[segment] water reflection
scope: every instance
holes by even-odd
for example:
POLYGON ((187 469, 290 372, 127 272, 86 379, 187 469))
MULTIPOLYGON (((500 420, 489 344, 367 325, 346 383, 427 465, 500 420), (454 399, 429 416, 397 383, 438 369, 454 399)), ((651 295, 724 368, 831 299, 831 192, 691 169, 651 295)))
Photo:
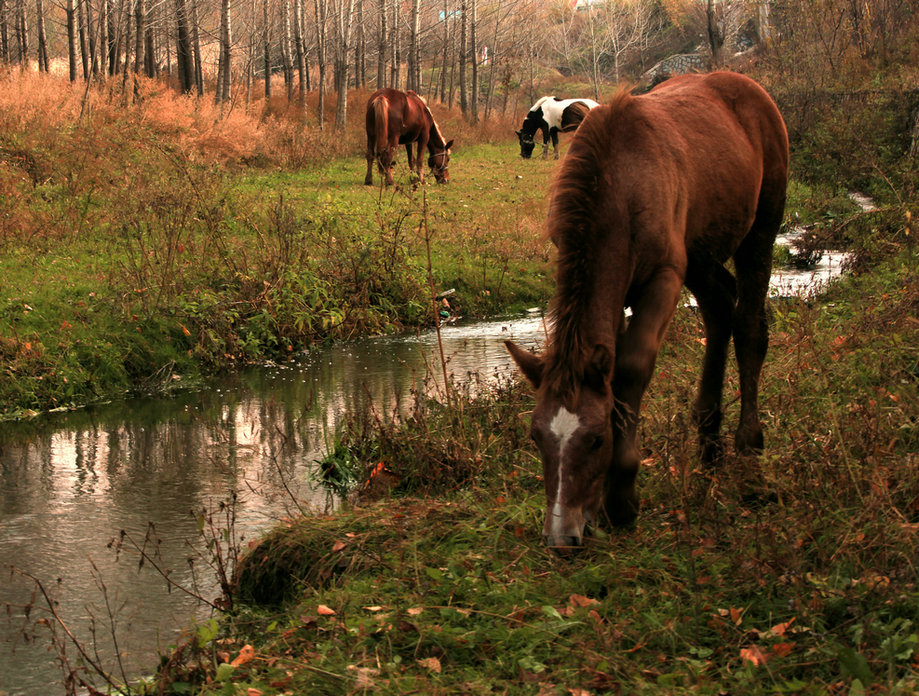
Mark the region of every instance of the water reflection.
MULTIPOLYGON (((397 411, 415 389, 437 389, 442 380, 436 334, 429 332, 414 336, 373 339, 315 350, 297 364, 251 369, 213 381, 207 389, 163 399, 134 399, 65 414, 49 414, 24 423, 0 423, 0 565, 5 581, 0 588, 0 606, 12 608, 0 621, 0 696, 37 696, 60 691, 60 671, 46 641, 31 641, 37 611, 27 618, 24 608, 34 601, 34 584, 9 567, 34 575, 55 593, 58 613, 89 647, 96 639, 107 669, 116 669, 107 622, 113 617, 126 672, 134 676, 153 666, 159 653, 176 638, 178 629, 201 617, 201 606, 183 592, 174 591, 148 566, 139 571, 136 555, 117 555, 107 546, 123 530, 140 545, 153 528, 160 564, 175 581, 214 599, 218 592, 211 575, 187 563, 201 546, 195 512, 214 508, 233 491, 239 492, 238 532, 249 539, 292 509, 291 491, 301 504, 322 510, 328 501, 310 482, 311 463, 322 456, 343 414, 359 412, 370 399, 379 412, 397 411), (103 585, 114 611, 104 607, 103 585), (96 621, 95 640, 90 622, 96 621)), ((449 372, 462 381, 475 373, 486 378, 512 370, 501 340, 510 337, 529 348, 544 342, 544 321, 538 312, 526 318, 443 328, 443 344, 449 372)))
MULTIPOLYGON (((310 482, 311 463, 322 456, 343 414, 356 412, 371 399, 379 411, 396 411, 414 389, 437 389, 438 380, 428 377, 430 365, 440 377, 440 359, 434 332, 414 336, 366 340, 314 351, 297 364, 250 369, 213 382, 208 389, 167 399, 136 399, 65 414, 50 414, 26 423, 0 423, 0 558, 5 580, 0 591, 0 605, 11 605, 12 611, 0 621, 0 693, 31 696, 59 691, 60 670, 44 641, 29 641, 37 611, 26 619, 24 608, 33 601, 34 583, 9 570, 10 566, 35 576, 57 596, 59 614, 85 643, 93 645, 92 620, 96 620, 96 638, 108 669, 115 670, 103 585, 113 606, 120 651, 129 674, 135 675, 155 665, 157 653, 176 638, 176 630, 201 617, 201 607, 184 593, 168 590, 167 583, 148 566, 139 571, 136 555, 122 554, 120 558, 107 545, 123 530, 140 545, 152 528, 159 543, 147 547, 176 582, 193 587, 212 600, 218 593, 211 575, 187 564, 200 544, 195 512, 216 508, 231 490, 239 493, 238 531, 249 539, 293 508, 288 488, 302 505, 322 510, 329 501, 310 482)), ((506 373, 510 368, 501 340, 510 336, 528 346, 541 342, 542 317, 444 328, 443 339, 449 371, 461 380, 469 374, 506 373)))

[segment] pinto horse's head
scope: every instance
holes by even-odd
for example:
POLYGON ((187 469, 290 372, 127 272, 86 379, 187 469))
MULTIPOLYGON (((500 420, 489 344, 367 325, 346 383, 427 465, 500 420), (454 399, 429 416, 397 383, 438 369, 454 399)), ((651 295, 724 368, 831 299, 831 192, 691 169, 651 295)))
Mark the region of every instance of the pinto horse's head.
POLYGON ((452 146, 454 141, 451 139, 442 148, 438 147, 433 150, 428 159, 428 165, 431 169, 436 179, 437 183, 449 183, 449 162, 452 146))
POLYGON ((613 358, 606 346, 597 345, 589 359, 581 368, 580 384, 576 394, 569 393, 548 375, 546 359, 506 341, 505 345, 521 371, 536 390, 536 405, 532 414, 530 434, 541 454, 546 498, 546 513, 543 535, 548 546, 562 553, 581 547, 587 526, 597 523, 604 514, 615 524, 626 524, 634 520, 639 509, 634 486, 634 473, 612 471, 610 466, 613 456, 613 418, 614 401, 611 386, 613 358))
POLYGON ((518 137, 521 149, 521 158, 528 159, 530 158, 535 147, 535 132, 527 132, 523 130, 515 131, 515 132, 518 137))

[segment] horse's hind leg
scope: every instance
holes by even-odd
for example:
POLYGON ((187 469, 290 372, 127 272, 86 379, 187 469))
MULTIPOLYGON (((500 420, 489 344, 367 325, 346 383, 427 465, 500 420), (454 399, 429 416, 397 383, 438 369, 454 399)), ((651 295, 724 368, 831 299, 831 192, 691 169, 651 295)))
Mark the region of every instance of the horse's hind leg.
POLYGON ((368 149, 366 155, 367 167, 364 184, 369 186, 373 186, 372 168, 375 157, 372 146, 368 146, 368 149))
POLYGON ((768 326, 765 303, 770 277, 774 240, 782 218, 783 206, 779 206, 777 213, 765 215, 760 211, 751 230, 734 255, 735 266, 738 280, 738 300, 734 315, 733 334, 739 374, 741 397, 741 409, 740 420, 735 436, 735 449, 742 454, 750 454, 762 450, 764 442, 758 409, 758 391, 762 368, 768 346, 768 326))
POLYGON ((707 463, 715 463, 724 452, 720 433, 722 420, 722 394, 728 346, 732 331, 732 318, 736 297, 735 278, 720 264, 714 261, 700 262, 693 260, 687 273, 686 284, 697 300, 704 324, 706 343, 702 374, 697 397, 693 407, 693 416, 699 436, 700 458, 707 463))

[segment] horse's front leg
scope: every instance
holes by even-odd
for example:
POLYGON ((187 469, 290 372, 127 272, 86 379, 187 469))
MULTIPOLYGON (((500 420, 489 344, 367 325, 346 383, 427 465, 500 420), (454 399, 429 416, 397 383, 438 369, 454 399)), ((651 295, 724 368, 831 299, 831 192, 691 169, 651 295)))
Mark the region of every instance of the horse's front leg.
POLYGON ((641 298, 633 308, 633 313, 627 329, 621 333, 616 345, 615 367, 613 384, 614 406, 611 416, 613 428, 613 453, 606 481, 605 512, 614 525, 630 524, 638 514, 639 500, 636 488, 636 479, 641 459, 637 441, 637 431, 641 402, 651 378, 662 339, 675 310, 683 280, 672 268, 660 272, 641 289, 641 298))
POLYGON ((415 159, 413 151, 413 143, 410 142, 405 144, 405 148, 407 157, 407 163, 410 174, 414 171, 415 167, 415 159))
POLYGON ((415 165, 418 171, 418 179, 423 185, 424 181, 424 152, 427 147, 427 142, 422 142, 420 139, 417 144, 417 150, 415 153, 415 165))
POLYGON ((553 128, 550 132, 554 153, 554 159, 559 159, 558 138, 558 130, 553 128))
POLYGON ((543 152, 542 156, 543 160, 548 158, 548 153, 550 137, 550 132, 549 128, 542 128, 543 140, 543 152))

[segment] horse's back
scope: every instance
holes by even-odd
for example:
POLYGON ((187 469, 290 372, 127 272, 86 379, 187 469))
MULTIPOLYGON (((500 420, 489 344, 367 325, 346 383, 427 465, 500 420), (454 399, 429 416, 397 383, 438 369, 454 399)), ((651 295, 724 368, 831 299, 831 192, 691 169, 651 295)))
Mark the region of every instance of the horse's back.
POLYGON ((720 143, 725 147, 738 147, 742 137, 760 154, 764 168, 771 170, 763 174, 786 178, 789 158, 787 131, 779 110, 770 96, 757 82, 741 74, 728 72, 717 72, 704 75, 682 75, 663 82, 642 98, 656 107, 655 118, 662 118, 664 110, 675 121, 676 133, 697 142, 700 147, 720 143))
POLYGON ((783 211, 788 167, 788 142, 784 123, 773 101, 757 83, 741 75, 727 73, 673 77, 647 94, 635 97, 623 92, 607 104, 589 112, 576 134, 560 177, 562 196, 552 207, 571 211, 582 207, 572 198, 584 198, 578 191, 597 176, 608 183, 608 194, 603 200, 604 210, 593 216, 599 226, 618 224, 644 237, 643 254, 648 265, 657 266, 656 254, 681 267, 701 247, 721 262, 734 254, 763 208, 773 217, 783 211))
POLYGON ((755 228, 755 219, 780 217, 784 209, 789 157, 787 133, 784 122, 773 100, 757 82, 737 73, 718 72, 705 75, 686 75, 661 84, 644 97, 655 118, 663 122, 676 160, 672 173, 686 201, 685 219, 676 221, 682 228, 686 248, 691 260, 699 248, 721 261, 733 254, 751 231, 763 238, 756 245, 771 248, 778 225, 755 228))

